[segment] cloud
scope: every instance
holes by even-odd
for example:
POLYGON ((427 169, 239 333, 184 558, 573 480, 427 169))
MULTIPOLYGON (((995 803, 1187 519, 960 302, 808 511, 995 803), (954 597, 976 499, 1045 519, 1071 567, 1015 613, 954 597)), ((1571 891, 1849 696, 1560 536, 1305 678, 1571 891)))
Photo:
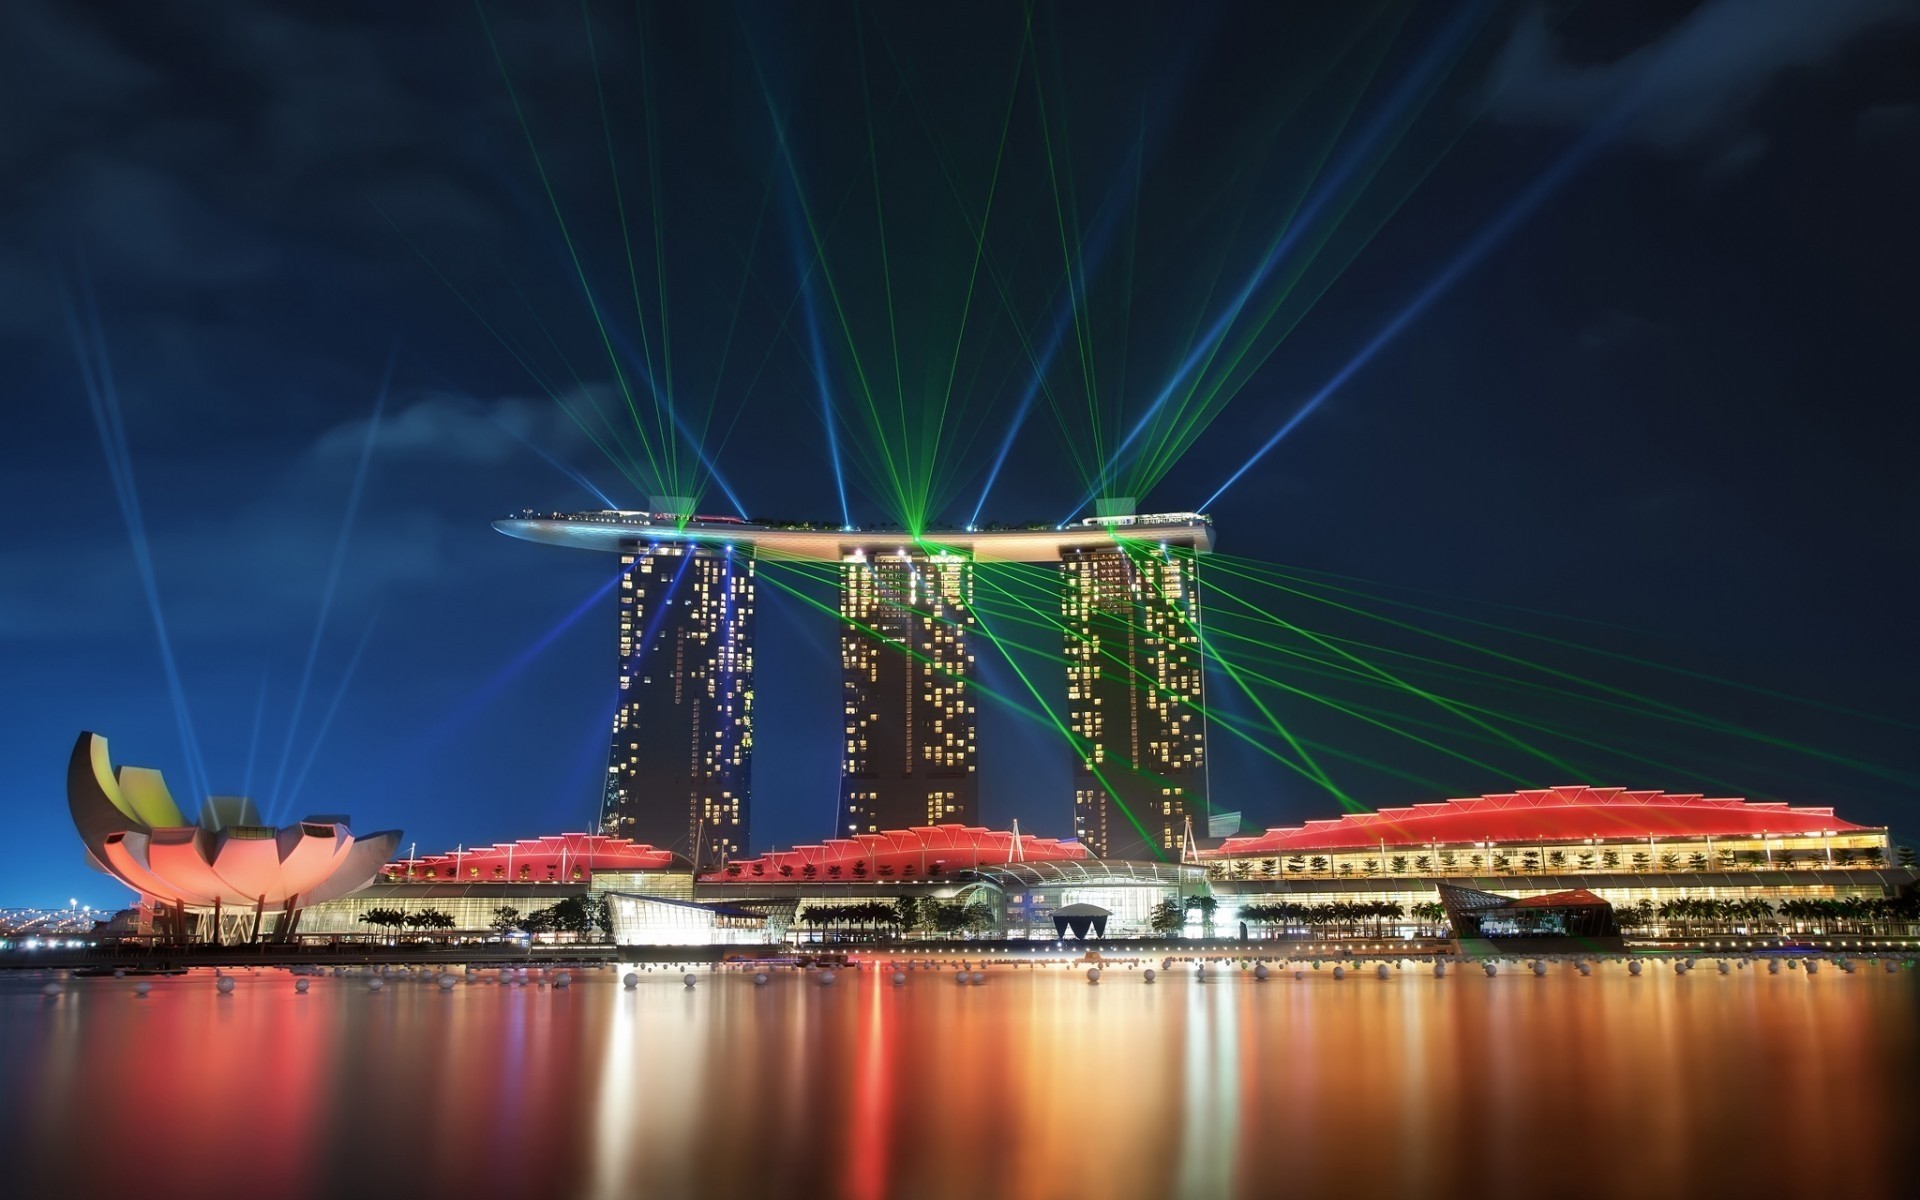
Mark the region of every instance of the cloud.
POLYGON ((1626 137, 1667 154, 1703 153, 1723 163, 1751 161, 1762 146, 1749 122, 1754 106, 1783 73, 1824 62, 1860 37, 1890 24, 1920 21, 1908 0, 1707 0, 1665 35, 1615 60, 1589 65, 1573 61, 1549 27, 1543 8, 1527 10, 1494 63, 1488 92, 1493 113, 1508 123, 1582 127, 1605 123, 1625 111, 1626 137))
MULTIPOLYGON (((496 464, 527 452, 528 442, 551 454, 565 454, 586 441, 578 426, 551 402, 507 397, 487 402, 451 393, 433 393, 383 416, 375 444, 375 455, 399 455, 478 465, 496 464)), ((344 423, 322 434, 312 451, 320 459, 358 458, 366 439, 370 415, 344 423)))

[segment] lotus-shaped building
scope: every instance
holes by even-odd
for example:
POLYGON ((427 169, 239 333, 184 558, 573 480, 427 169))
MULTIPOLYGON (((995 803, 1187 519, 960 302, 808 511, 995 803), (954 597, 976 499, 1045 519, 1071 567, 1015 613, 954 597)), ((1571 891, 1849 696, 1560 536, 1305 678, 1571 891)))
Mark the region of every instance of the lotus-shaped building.
MULTIPOLYGON (((223 912, 251 916, 257 932, 264 913, 296 914, 300 908, 347 895, 369 884, 400 844, 400 831, 383 831, 356 838, 343 815, 318 815, 278 828, 263 824, 253 801, 240 797, 208 797, 201 805, 197 820, 189 820, 176 804, 159 772, 145 767, 111 767, 106 738, 83 731, 70 758, 67 790, 72 818, 94 865, 124 882, 159 909, 181 915, 223 912)), ((278 923, 281 935, 291 932, 292 919, 278 923)))

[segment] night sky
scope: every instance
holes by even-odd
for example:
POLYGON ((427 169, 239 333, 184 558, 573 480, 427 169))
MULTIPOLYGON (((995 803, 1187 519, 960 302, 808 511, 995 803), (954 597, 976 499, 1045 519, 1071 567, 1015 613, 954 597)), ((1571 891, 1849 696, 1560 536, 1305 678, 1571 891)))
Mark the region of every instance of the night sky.
MULTIPOLYGON (((119 886, 87 869, 66 815, 62 775, 78 730, 106 733, 118 761, 162 768, 179 796, 195 778, 141 566, 144 557, 209 787, 254 794, 274 817, 348 811, 361 829, 403 827, 423 852, 592 826, 615 663, 609 558, 510 541, 488 527, 514 510, 636 506, 664 487, 639 447, 672 391, 678 461, 666 472, 711 512, 837 521, 842 511, 822 410, 828 396, 853 521, 965 524, 1009 444, 980 520, 1063 520, 1093 489, 1086 470, 1116 453, 1146 512, 1198 507, 1303 408, 1307 415, 1209 505, 1224 555, 1342 576, 1408 621, 1521 639, 1527 657, 1766 737, 1708 741, 1620 708, 1551 714, 1592 733, 1580 780, 1531 764, 1528 779, 1788 798, 1917 836, 1914 401, 1920 370, 1920 23, 1900 0, 1038 6, 960 4, 588 5, 422 4, 78 5, 19 0, 0 11, 0 367, 0 794, 12 831, 0 853, 0 904, 124 903, 119 886), (1245 290, 1182 439, 1115 451, 1168 383, 1245 290), (1048 387, 1022 412, 1041 357, 1048 387)), ((798 597, 761 585, 753 843, 759 848, 825 836, 834 806, 837 651, 831 622, 798 597)), ((1043 724, 983 703, 983 818, 1057 836, 1070 830, 1066 749, 1043 724)), ((1337 801, 1249 741, 1215 737, 1213 797, 1257 826, 1333 815, 1337 801)), ((1276 692, 1276 714, 1358 759, 1402 763, 1392 735, 1318 717, 1276 692)), ((1345 790, 1368 806, 1443 798, 1390 773, 1341 760, 1345 790)), ((1454 761, 1436 781, 1460 795, 1513 785, 1454 761)), ((987 685, 1020 691, 1009 665, 980 650, 987 685)), ((1252 711, 1215 672, 1208 692, 1244 720, 1252 711)))

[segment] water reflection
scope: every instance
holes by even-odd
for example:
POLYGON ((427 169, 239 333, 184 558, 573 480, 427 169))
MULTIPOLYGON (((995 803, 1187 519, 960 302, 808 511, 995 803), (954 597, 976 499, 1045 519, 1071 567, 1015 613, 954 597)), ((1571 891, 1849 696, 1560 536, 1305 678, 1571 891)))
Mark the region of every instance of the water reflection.
POLYGON ((831 986, 788 972, 757 988, 748 976, 650 972, 629 992, 614 973, 589 973, 569 987, 396 983, 375 994, 354 980, 321 978, 304 997, 282 973, 246 974, 227 998, 204 976, 158 981, 149 999, 135 999, 131 980, 80 980, 49 1001, 34 978, 0 979, 0 1133, 11 1194, 331 1196, 363 1193, 374 1180, 408 1194, 960 1196, 1414 1195, 1905 1194, 1900 1158, 1917 1117, 1908 1082, 1920 1066, 1920 975, 1763 973, 1548 976, 1353 978, 1166 974, 1154 985, 1121 968, 1089 987, 1082 969, 1001 967, 981 986, 956 986, 951 972, 912 971, 902 988, 875 969, 845 973, 831 986))

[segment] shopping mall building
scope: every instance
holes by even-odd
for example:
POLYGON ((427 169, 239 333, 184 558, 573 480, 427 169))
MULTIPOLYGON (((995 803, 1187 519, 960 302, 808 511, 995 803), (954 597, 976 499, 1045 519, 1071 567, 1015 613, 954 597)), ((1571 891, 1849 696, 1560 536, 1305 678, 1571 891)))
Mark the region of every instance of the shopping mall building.
POLYGON ((1104 938, 1155 937, 1154 917, 1170 901, 1185 913, 1184 937, 1409 940, 1446 934, 1438 887, 1493 892, 1519 900, 1579 892, 1611 903, 1628 935, 1774 937, 1845 933, 1913 936, 1920 928, 1901 911, 1916 889, 1911 854, 1891 847, 1887 829, 1846 822, 1827 808, 1578 786, 1512 792, 1354 814, 1201 845, 1166 861, 1097 859, 1081 843, 952 824, 885 831, 763 854, 696 875, 684 858, 617 839, 578 834, 392 863, 373 887, 307 911, 302 936, 366 932, 366 910, 434 908, 453 916, 458 933, 484 935, 500 906, 526 912, 572 894, 607 898, 616 940, 629 946, 896 938, 904 930, 881 910, 910 897, 924 918, 905 937, 938 936, 925 917, 933 905, 974 909, 968 937, 1055 941, 1068 925, 1061 913, 1097 914, 1104 938))

